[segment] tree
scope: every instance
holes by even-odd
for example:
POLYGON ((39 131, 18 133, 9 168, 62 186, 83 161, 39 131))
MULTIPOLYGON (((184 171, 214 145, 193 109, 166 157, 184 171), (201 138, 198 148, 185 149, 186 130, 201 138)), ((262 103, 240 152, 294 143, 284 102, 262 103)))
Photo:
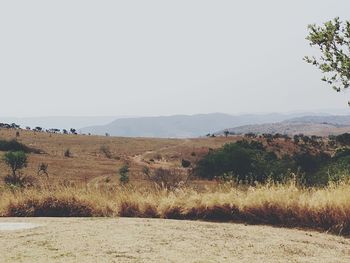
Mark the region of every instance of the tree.
POLYGON ((325 23, 321 27, 314 24, 308 26, 309 34, 306 39, 310 42, 310 46, 315 46, 319 48, 321 52, 320 58, 306 56, 304 59, 307 63, 311 64, 319 68, 324 75, 322 80, 332 86, 332 88, 338 92, 349 87, 350 85, 350 21, 341 22, 339 17, 325 23))
POLYGON ((227 131, 226 129, 224 132, 225 137, 228 137, 229 133, 228 129, 227 131))
POLYGON ((11 174, 5 178, 6 183, 11 184, 23 186, 25 182, 22 177, 20 173, 20 170, 26 167, 27 167, 27 155, 22 151, 11 151, 4 154, 3 160, 5 163, 9 168, 11 172, 11 174))

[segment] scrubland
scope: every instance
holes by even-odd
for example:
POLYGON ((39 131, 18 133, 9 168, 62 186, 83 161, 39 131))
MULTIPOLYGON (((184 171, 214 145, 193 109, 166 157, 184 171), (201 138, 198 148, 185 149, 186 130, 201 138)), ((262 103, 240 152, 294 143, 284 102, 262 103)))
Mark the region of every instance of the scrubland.
MULTIPOLYGON (((300 185, 293 179, 283 183, 269 182, 252 186, 229 182, 212 181, 192 178, 186 183, 170 188, 148 181, 142 173, 145 164, 151 169, 163 166, 186 170, 181 167, 181 159, 185 158, 193 161, 213 149, 219 148, 225 143, 240 140, 237 136, 225 138, 171 139, 124 138, 34 133, 30 131, 23 131, 17 140, 28 146, 42 150, 44 154, 29 154, 29 167, 24 172, 37 177, 37 165, 43 161, 49 165, 48 176, 41 176, 34 187, 24 188, 16 188, 0 185, 0 216, 57 216, 70 217, 74 216, 101 217, 132 217, 233 222, 313 229, 348 236, 350 232, 350 183, 340 182, 320 187, 307 187, 300 185), (126 162, 130 167, 130 183, 124 186, 118 182, 117 170, 126 162), (69 148, 73 154, 70 158, 64 157, 64 151, 69 148)), ((0 137, 7 139, 13 138, 14 134, 12 130, 0 130, 0 137)), ((1 177, 7 173, 6 165, 0 164, 1 177)), ((285 148, 291 151, 296 147, 290 142, 285 148)))

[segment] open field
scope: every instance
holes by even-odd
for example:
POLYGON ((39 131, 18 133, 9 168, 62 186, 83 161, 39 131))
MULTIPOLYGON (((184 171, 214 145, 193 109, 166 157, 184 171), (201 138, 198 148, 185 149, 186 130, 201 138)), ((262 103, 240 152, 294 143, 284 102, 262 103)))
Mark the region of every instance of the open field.
POLYGON ((184 221, 155 219, 99 218, 28 218, 24 219, 14 218, 2 218, 0 222, 30 222, 40 226, 33 229, 10 231, 0 231, 0 250, 2 262, 164 262, 321 262, 350 262, 350 239, 314 232, 286 229, 282 229, 265 226, 247 226, 239 224, 184 221))
MULTIPOLYGON (((181 139, 124 138, 118 137, 91 136, 52 134, 21 130, 20 136, 17 140, 26 145, 44 151, 46 154, 29 154, 29 167, 25 170, 26 174, 36 176, 38 165, 43 162, 49 164, 49 182, 64 180, 76 182, 88 183, 92 180, 102 180, 110 176, 112 181, 117 178, 117 171, 123 164, 127 163, 130 167, 132 181, 145 179, 140 174, 141 169, 145 164, 152 167, 167 166, 181 168, 181 158, 193 159, 191 153, 195 152, 198 157, 208 152, 209 148, 220 148, 225 143, 239 139, 235 137, 227 138, 223 137, 211 138, 181 139), (64 153, 68 148, 73 156, 69 158, 64 157, 64 153), (111 153, 109 157, 100 149, 104 147, 111 153), (154 162, 150 162, 149 159, 154 159, 154 162)), ((16 130, 0 129, 0 139, 15 139, 16 130)), ((6 174, 7 169, 3 163, 0 163, 0 177, 6 174)))

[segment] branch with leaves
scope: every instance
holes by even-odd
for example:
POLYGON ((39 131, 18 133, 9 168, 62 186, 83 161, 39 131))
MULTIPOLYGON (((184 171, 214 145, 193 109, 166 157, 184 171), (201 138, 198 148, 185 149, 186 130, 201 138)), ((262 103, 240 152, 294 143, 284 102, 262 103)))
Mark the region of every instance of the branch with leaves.
POLYGON ((325 23, 321 26, 313 25, 308 25, 309 33, 306 39, 310 42, 310 46, 315 46, 319 48, 321 52, 320 57, 316 58, 315 56, 311 57, 306 56, 304 60, 320 69, 324 75, 322 80, 332 86, 332 88, 338 92, 349 87, 350 85, 350 21, 341 22, 339 18, 336 18, 325 23))

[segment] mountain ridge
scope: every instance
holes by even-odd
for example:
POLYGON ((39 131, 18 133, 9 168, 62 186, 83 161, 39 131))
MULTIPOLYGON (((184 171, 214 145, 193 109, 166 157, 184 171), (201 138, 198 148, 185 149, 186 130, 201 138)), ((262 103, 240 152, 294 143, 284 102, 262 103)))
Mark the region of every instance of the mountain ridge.
POLYGON ((106 125, 89 126, 81 129, 81 132, 99 135, 103 135, 107 133, 112 136, 141 137, 158 137, 162 138, 171 137, 177 138, 196 137, 203 136, 209 133, 212 133, 232 127, 236 127, 244 125, 255 124, 260 124, 274 122, 280 122, 288 119, 300 117, 306 115, 301 113, 288 114, 278 113, 256 114, 249 114, 233 115, 222 113, 211 113, 207 114, 181 115, 128 118, 118 119, 106 125))

